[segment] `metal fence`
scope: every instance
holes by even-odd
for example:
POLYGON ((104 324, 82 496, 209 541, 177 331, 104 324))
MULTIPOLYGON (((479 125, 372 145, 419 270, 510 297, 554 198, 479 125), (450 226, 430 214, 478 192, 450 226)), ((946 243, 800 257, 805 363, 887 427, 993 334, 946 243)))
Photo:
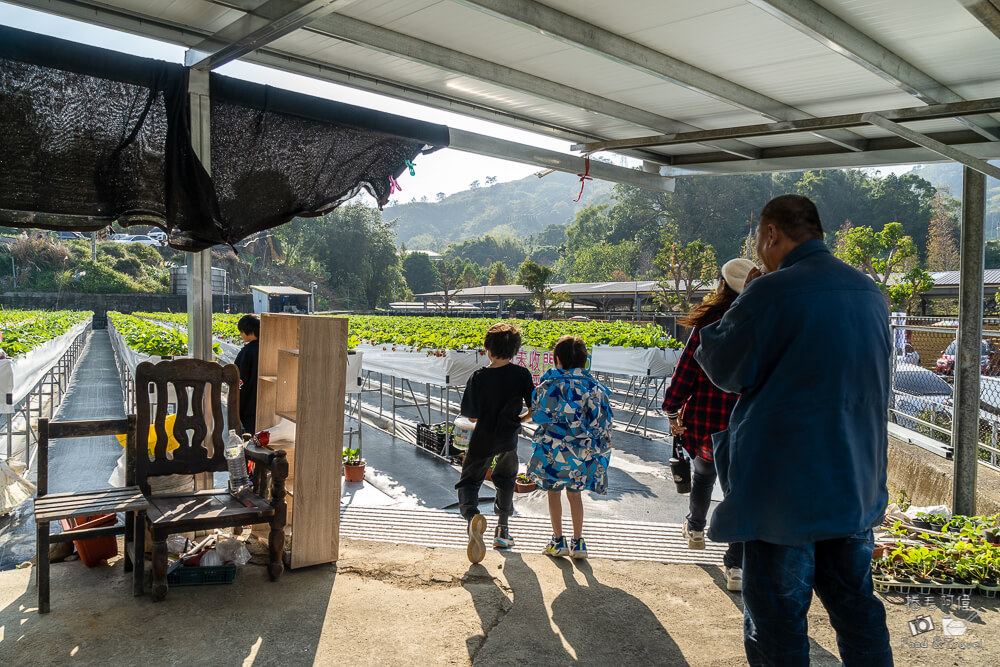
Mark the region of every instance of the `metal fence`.
MULTIPOLYGON (((941 452, 950 458, 952 451, 952 417, 956 408, 954 401, 954 381, 956 350, 957 322, 952 319, 917 317, 897 317, 890 323, 895 350, 892 361, 892 389, 889 408, 889 422, 926 436, 939 444, 941 452)), ((994 466, 1000 465, 1000 319, 986 319, 983 323, 983 332, 980 353, 980 381, 978 459, 994 466)))
POLYGON ((22 400, 13 407, 13 412, 6 415, 0 434, 6 441, 6 461, 10 462, 19 461, 27 467, 31 466, 37 444, 37 433, 34 425, 46 414, 51 419, 62 399, 91 330, 89 324, 67 347, 56 363, 41 377, 22 400))

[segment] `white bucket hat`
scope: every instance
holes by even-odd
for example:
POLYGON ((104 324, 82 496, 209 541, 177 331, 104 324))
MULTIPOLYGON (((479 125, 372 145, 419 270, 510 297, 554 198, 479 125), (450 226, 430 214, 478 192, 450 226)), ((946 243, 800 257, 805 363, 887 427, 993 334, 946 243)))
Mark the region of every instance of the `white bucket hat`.
POLYGON ((736 258, 730 260, 723 265, 721 272, 723 278, 727 286, 738 294, 742 293, 745 285, 746 279, 750 271, 755 268, 755 264, 750 260, 742 258, 736 258))

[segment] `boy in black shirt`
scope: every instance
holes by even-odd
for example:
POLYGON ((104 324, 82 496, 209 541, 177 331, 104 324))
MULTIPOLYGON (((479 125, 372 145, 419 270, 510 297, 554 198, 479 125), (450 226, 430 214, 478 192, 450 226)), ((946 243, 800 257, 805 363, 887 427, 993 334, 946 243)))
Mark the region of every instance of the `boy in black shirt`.
POLYGON ((258 370, 260 321, 255 315, 246 315, 238 321, 237 326, 240 336, 245 344, 234 361, 239 370, 240 379, 239 396, 239 415, 244 433, 255 434, 258 370))
POLYGON ((513 512, 514 485, 518 470, 517 439, 521 423, 531 418, 532 393, 534 388, 530 372, 526 368, 510 363, 522 344, 520 330, 503 322, 491 326, 485 337, 484 346, 491 364, 475 372, 468 381, 461 405, 461 414, 476 423, 463 464, 461 477, 456 487, 463 517, 468 520, 469 543, 467 553, 471 563, 479 563, 485 557, 485 544, 483 538, 487 522, 478 509, 479 490, 495 456, 497 460, 491 477, 497 493, 493 512, 499 517, 494 542, 494 548, 509 548, 514 545, 508 529, 508 518, 513 512), (528 413, 521 415, 523 407, 528 407, 528 413))

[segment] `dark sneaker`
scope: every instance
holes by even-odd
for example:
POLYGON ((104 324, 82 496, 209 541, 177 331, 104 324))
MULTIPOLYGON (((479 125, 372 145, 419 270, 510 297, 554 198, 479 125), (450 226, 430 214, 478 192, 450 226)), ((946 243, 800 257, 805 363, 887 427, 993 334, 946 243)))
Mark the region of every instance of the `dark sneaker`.
POLYGON ((575 559, 584 559, 588 558, 587 546, 583 537, 571 540, 570 556, 575 559))
POLYGON ((509 529, 505 526, 496 526, 493 544, 494 549, 511 549, 514 545, 514 539, 510 536, 509 529))
POLYGON ((471 563, 479 563, 484 559, 486 550, 485 544, 483 536, 487 526, 486 518, 481 514, 476 514, 473 518, 469 520, 468 529, 468 534, 469 540, 467 550, 467 554, 471 563))
POLYGON ((570 555, 570 551, 565 537, 552 537, 550 541, 543 550, 543 554, 558 557, 562 557, 570 555))

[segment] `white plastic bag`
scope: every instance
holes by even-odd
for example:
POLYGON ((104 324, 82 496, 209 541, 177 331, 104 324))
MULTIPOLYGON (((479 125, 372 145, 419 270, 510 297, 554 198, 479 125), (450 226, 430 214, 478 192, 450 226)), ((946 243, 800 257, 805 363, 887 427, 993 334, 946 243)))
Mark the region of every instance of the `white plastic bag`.
POLYGON ((243 542, 231 537, 225 536, 219 538, 218 542, 215 548, 216 552, 224 563, 232 563, 238 566, 245 565, 250 559, 250 554, 243 542))

